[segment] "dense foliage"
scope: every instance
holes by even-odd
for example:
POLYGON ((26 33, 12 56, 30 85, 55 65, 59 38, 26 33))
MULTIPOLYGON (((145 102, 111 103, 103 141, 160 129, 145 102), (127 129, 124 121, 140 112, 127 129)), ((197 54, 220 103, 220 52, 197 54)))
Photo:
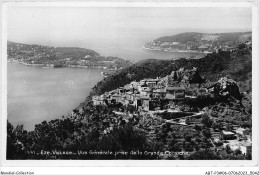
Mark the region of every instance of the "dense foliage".
POLYGON ((35 130, 27 132, 29 131, 24 130, 22 124, 14 128, 8 121, 7 124, 7 159, 125 159, 123 158, 132 159, 156 159, 156 156, 134 155, 130 155, 131 151, 154 151, 153 145, 149 144, 144 134, 133 127, 134 123, 127 123, 123 120, 114 123, 113 130, 105 135, 102 135, 100 132, 107 128, 107 119, 114 116, 111 108, 104 106, 91 106, 91 105, 81 113, 75 109, 74 114, 70 117, 52 120, 48 122, 44 121, 40 124, 35 125, 35 130), (99 155, 95 152, 106 151, 110 151, 112 154, 99 155), (74 154, 53 154, 62 151, 71 152, 74 154), (127 154, 117 153, 121 151, 127 152, 127 154), (47 154, 49 151, 51 154, 47 154))

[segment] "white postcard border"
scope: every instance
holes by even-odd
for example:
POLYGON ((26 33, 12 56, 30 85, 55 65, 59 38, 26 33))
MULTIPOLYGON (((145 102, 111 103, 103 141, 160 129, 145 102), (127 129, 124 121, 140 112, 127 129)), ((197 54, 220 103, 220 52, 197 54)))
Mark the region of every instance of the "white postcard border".
POLYGON ((2 128, 1 133, 1 165, 5 167, 22 166, 36 166, 41 167, 46 166, 50 167, 57 166, 120 166, 147 166, 160 167, 184 166, 195 166, 199 167, 204 166, 230 166, 259 166, 259 153, 258 149, 259 143, 259 96, 259 62, 259 20, 259 2, 255 1, 241 2, 188 2, 160 2, 156 1, 150 2, 76 2, 38 2, 3 2, 2 20, 2 42, 1 79, 1 123, 2 128), (252 59, 253 63, 253 76, 252 80, 253 86, 253 114, 252 112, 253 121, 252 128, 253 132, 252 161, 245 160, 245 161, 224 160, 204 161, 199 160, 193 161, 183 160, 185 161, 177 160, 151 160, 147 161, 129 160, 75 160, 71 161, 59 160, 28 160, 24 161, 14 160, 5 160, 6 146, 6 131, 7 109, 7 86, 6 51, 7 34, 6 27, 6 9, 10 6, 18 6, 37 6, 80 7, 144 7, 215 7, 247 7, 252 8, 252 28, 253 40, 252 38, 253 46, 253 55, 252 59))

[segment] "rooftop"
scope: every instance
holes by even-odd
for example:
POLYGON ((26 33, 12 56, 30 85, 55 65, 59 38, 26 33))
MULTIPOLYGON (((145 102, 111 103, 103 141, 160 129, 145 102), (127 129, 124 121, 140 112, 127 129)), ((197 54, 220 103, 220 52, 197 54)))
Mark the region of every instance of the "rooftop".
POLYGON ((236 129, 236 131, 245 131, 247 129, 243 128, 240 128, 236 129))
POLYGON ((228 140, 228 145, 231 146, 246 146, 244 147, 248 146, 252 146, 252 143, 248 141, 244 141, 232 140, 228 140))
POLYGON ((140 96, 140 99, 151 99, 149 97, 145 96, 140 96))
POLYGON ((153 91, 153 92, 158 93, 166 93, 166 90, 164 89, 156 89, 154 90, 153 91))
POLYGON ((181 87, 167 87, 166 90, 184 90, 182 91, 187 90, 185 88, 181 87))
POLYGON ((209 47, 204 46, 200 46, 197 48, 202 49, 207 49, 209 47))
POLYGON ((233 135, 236 134, 230 131, 226 131, 224 130, 221 132, 225 135, 233 135))
POLYGON ((174 99, 175 99, 175 96, 171 94, 166 94, 165 100, 166 99, 171 99, 169 100, 174 99))
POLYGON ((113 95, 111 96, 113 97, 120 97, 122 95, 115 94, 113 95))
POLYGON ((159 79, 147 79, 144 81, 151 82, 157 82, 161 80, 159 79))

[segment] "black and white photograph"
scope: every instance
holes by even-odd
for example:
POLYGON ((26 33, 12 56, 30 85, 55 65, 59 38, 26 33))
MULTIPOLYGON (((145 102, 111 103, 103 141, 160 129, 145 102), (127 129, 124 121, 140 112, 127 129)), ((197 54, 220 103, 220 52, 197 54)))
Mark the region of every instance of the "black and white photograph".
MULTIPOLYGON (((253 74, 252 69, 254 41, 258 40, 253 36, 253 11, 251 6, 210 6, 133 6, 129 5, 89 6, 22 5, 13 4, 4 8, 5 26, 2 46, 6 51, 6 58, 2 58, 2 66, 6 72, 6 105, 6 109, 2 109, 2 125, 6 136, 1 136, 5 142, 5 157, 7 161, 18 160, 22 161, 55 160, 177 160, 225 160, 251 161, 255 154, 252 147, 256 141, 252 122, 258 117, 253 108, 253 74)), ((258 121, 254 121, 258 129, 258 121)), ((255 102, 259 103, 259 96, 255 102)))

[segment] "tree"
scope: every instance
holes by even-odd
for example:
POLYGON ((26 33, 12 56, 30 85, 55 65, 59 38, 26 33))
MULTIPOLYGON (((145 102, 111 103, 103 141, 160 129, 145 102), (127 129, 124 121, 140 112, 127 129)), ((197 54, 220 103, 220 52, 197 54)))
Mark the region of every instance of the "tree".
POLYGON ((172 140, 169 145, 169 150, 176 152, 180 152, 182 150, 181 146, 178 142, 177 140, 172 140))
POLYGON ((217 155, 212 151, 208 149, 204 150, 201 150, 194 153, 190 155, 187 159, 190 160, 219 160, 221 159, 220 156, 217 155))
POLYGON ((225 149, 227 154, 231 154, 232 152, 232 151, 229 145, 226 145, 225 149))
POLYGON ((7 149, 6 158, 9 159, 26 159, 27 157, 27 156, 25 152, 26 148, 25 143, 27 140, 27 131, 23 129, 23 125, 18 125, 15 129, 9 121, 7 121, 7 149))
POLYGON ((252 154, 251 153, 247 153, 245 157, 246 157, 247 160, 252 160, 252 154))
POLYGON ((226 125, 226 130, 228 131, 232 131, 233 129, 233 125, 229 123, 229 124, 226 125))
POLYGON ((192 136, 193 135, 188 134, 187 133, 184 137, 187 142, 191 142, 192 136))
POLYGON ((12 125, 8 120, 7 122, 7 149, 6 158, 9 159, 15 159, 15 154, 17 153, 17 149, 15 145, 16 140, 15 138, 15 134, 13 132, 14 127, 12 125))
POLYGON ((208 139, 211 137, 211 133, 210 130, 206 129, 202 131, 203 135, 208 139))
POLYGON ((208 128, 210 128, 213 122, 209 117, 207 114, 203 114, 202 117, 202 121, 201 121, 204 125, 205 126, 208 128))
POLYGON ((194 128, 196 131, 199 131, 203 129, 199 126, 197 125, 196 124, 194 128))
POLYGON ((189 152, 193 151, 193 148, 191 144, 189 143, 191 142, 187 142, 185 145, 185 146, 184 150, 189 152))
POLYGON ((244 43, 242 43, 238 45, 238 49, 241 50, 247 48, 247 45, 244 43))
POLYGON ((220 128, 220 124, 218 123, 214 123, 213 122, 212 127, 214 130, 215 132, 215 130, 220 128))
POLYGON ((239 149, 236 149, 234 152, 235 155, 238 156, 236 155, 241 155, 242 153, 243 152, 239 149))

